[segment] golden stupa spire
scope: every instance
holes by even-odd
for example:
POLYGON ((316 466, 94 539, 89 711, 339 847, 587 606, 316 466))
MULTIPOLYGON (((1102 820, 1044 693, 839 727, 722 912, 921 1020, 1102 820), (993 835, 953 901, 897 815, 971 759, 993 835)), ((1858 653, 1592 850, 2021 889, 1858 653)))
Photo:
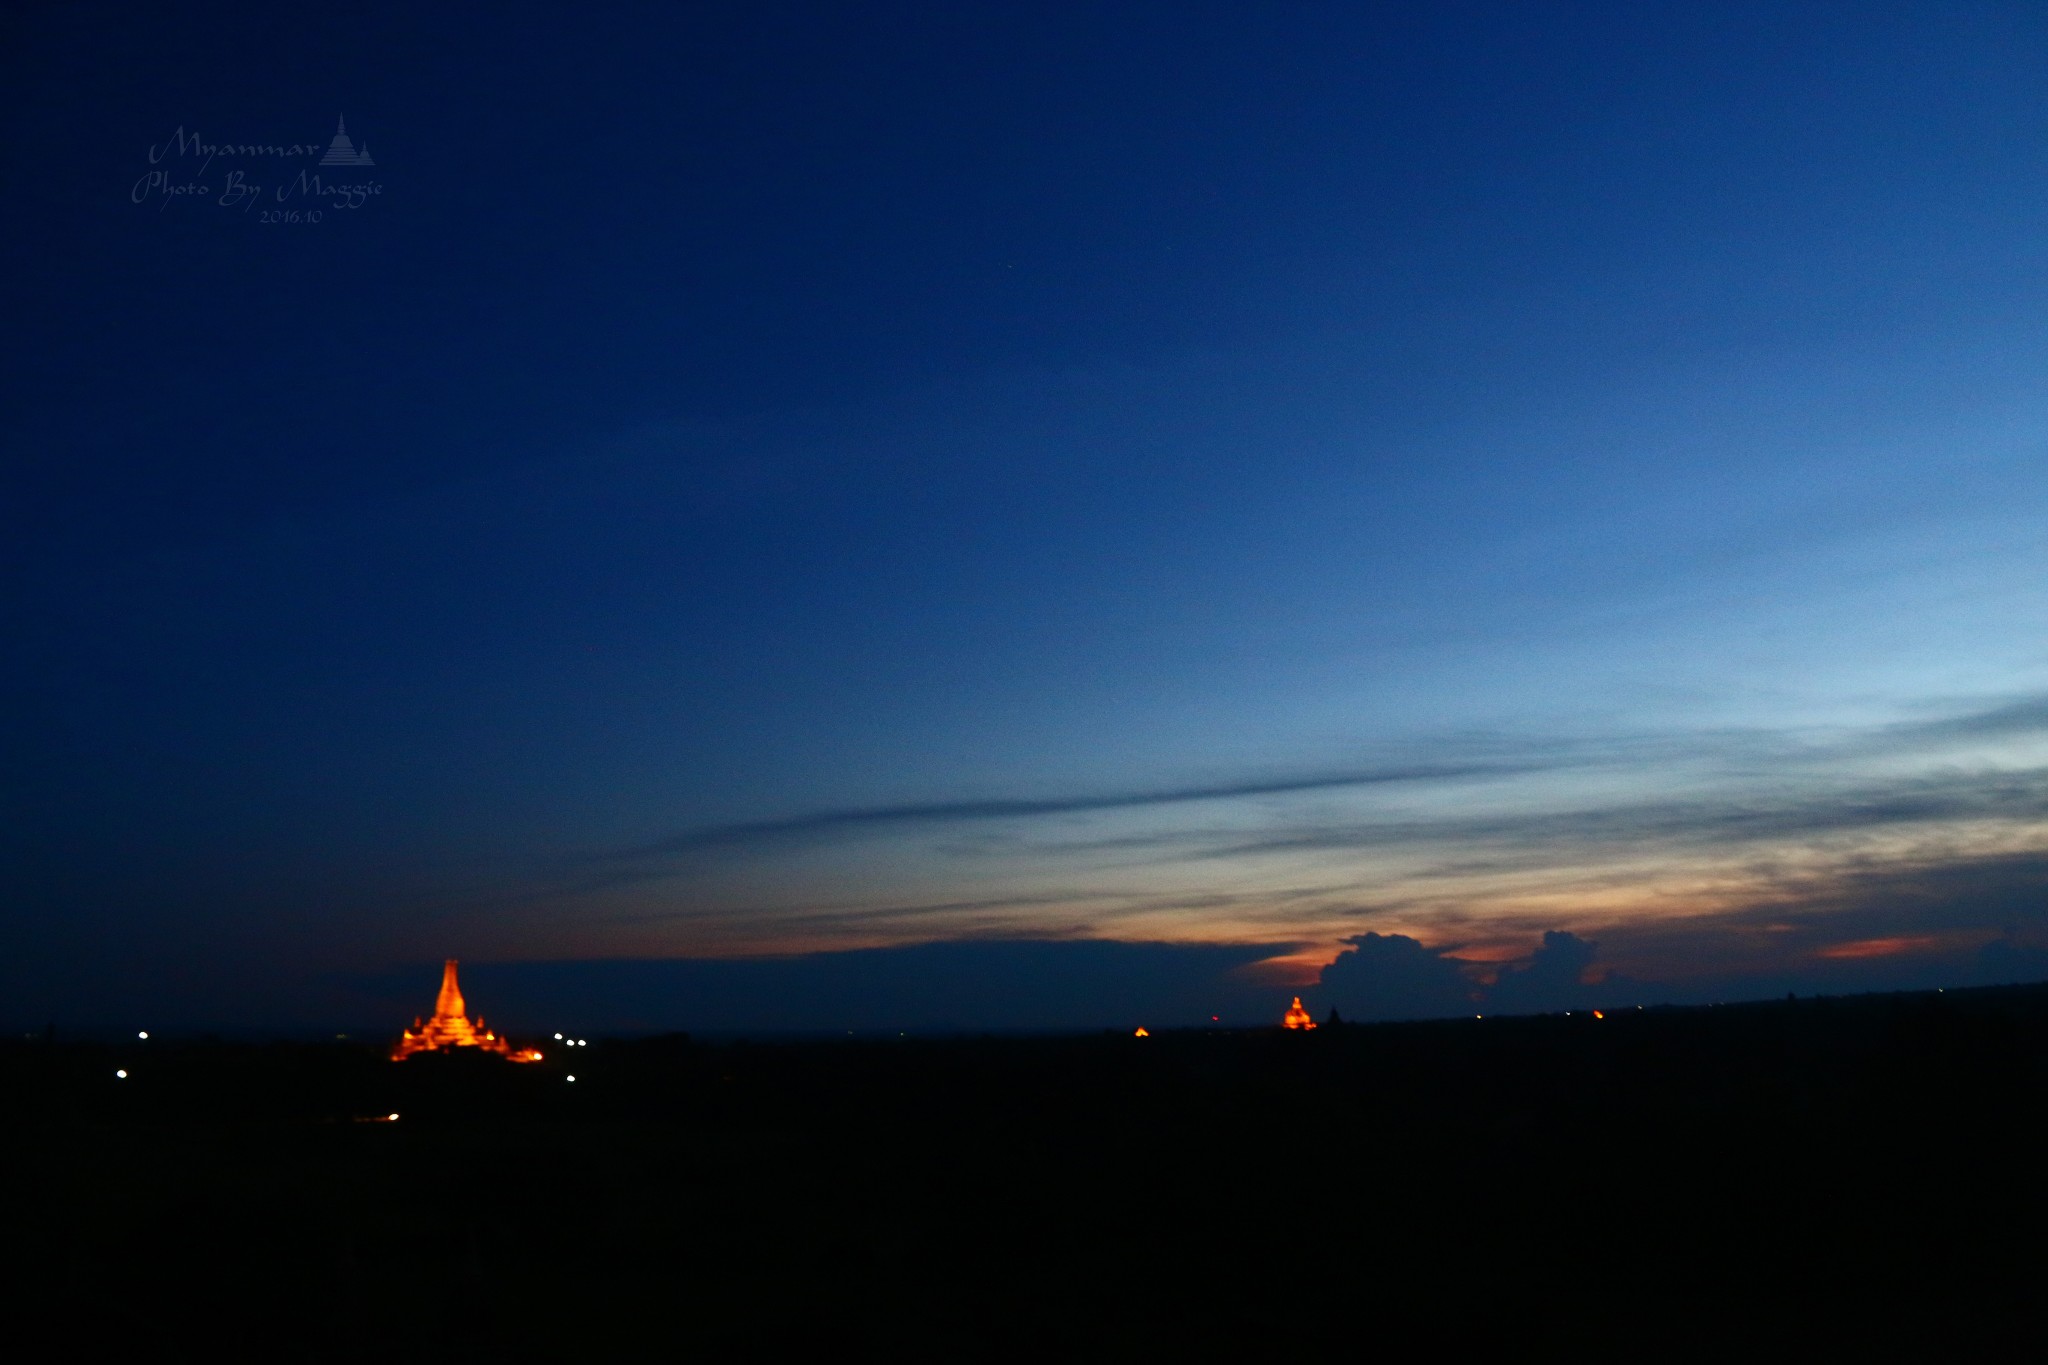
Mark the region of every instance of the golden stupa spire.
POLYGON ((457 959, 447 959, 433 1017, 422 1026, 416 1018, 414 1029, 407 1029, 393 1051, 392 1060, 402 1060, 417 1053, 458 1048, 476 1048, 522 1062, 542 1060, 538 1050, 513 1050, 508 1043, 483 1028, 481 1018, 473 1026, 466 1014, 466 1005, 457 980, 457 959))
POLYGON ((449 959, 445 961, 443 977, 435 1008, 435 1019, 463 1019, 466 1015, 466 1005, 457 981, 457 959, 449 959))

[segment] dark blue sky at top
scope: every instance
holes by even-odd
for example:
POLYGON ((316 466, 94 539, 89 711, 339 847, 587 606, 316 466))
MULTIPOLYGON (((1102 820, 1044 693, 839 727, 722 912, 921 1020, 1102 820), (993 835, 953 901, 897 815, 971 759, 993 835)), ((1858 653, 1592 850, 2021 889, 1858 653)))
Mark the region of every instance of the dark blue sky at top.
MULTIPOLYGON (((2028 945, 2043 812, 2041 575, 2048 18, 2032 6, 1162 5, 125 8, 45 4, 10 11, 4 478, 9 958, 0 986, 39 1019, 93 980, 145 977, 170 1012, 312 1018, 323 1006, 232 996, 249 974, 385 973, 452 953, 503 963, 867 949, 964 939, 1208 944, 1227 966, 1249 944, 1310 967, 1368 931, 1419 937, 1476 980, 1565 928, 1599 940, 1632 980, 1781 981, 1870 961, 1939 975, 1987 944, 2028 945), (216 143, 325 142, 345 114, 384 192, 317 224, 267 224, 209 202, 132 202, 149 151, 183 128, 216 143), (1873 861, 1944 900, 1857 890, 1873 861)), ((286 180, 302 163, 223 157, 196 179, 286 180)), ((877 971, 881 1021, 905 974, 877 971)))

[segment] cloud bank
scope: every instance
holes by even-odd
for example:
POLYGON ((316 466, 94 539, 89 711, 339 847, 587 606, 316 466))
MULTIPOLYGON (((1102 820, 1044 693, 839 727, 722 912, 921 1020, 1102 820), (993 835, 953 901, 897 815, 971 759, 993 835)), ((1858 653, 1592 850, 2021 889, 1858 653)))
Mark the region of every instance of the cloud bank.
POLYGON ((618 934, 620 954, 697 955, 885 946, 938 939, 1058 937, 1131 941, 1318 945, 1324 963, 1370 933, 1508 959, 1556 929, 1604 944, 1604 966, 1664 982, 1738 972, 1797 972, 1843 944, 1918 936, 1927 952, 1971 950, 2036 912, 2048 857, 2048 697, 2032 694, 1866 726, 1652 732, 1599 736, 1460 735, 1384 748, 1374 761, 1150 788, 851 807, 683 830, 661 839, 586 854, 555 867, 539 899, 576 905, 577 924, 618 934))

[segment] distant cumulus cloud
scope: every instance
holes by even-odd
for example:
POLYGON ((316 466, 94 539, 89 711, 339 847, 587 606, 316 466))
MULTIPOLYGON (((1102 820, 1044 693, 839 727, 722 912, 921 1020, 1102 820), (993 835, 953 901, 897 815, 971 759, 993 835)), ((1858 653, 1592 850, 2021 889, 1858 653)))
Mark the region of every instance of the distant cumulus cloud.
POLYGON ((2003 984, 2048 979, 2048 856, 1932 857, 1922 865, 1872 865, 1712 914, 1611 920, 1596 941, 1537 917, 1490 924, 1495 933, 1526 935, 1527 951, 1500 961, 1496 944, 1481 962, 1460 942, 1434 948, 1406 935, 1374 932, 1350 938, 1309 995, 1356 1020, 1416 1018, 1471 1013, 1541 1013, 1616 1005, 1705 1002, 1768 997, 2003 984))
POLYGON ((1983 984, 2009 984, 2048 980, 2048 945, 2019 942, 2013 933, 2009 932, 1980 947, 1976 956, 1976 979, 1983 984))
POLYGON ((1550 930, 1528 960, 1503 967, 1494 985, 1484 993, 1487 1008, 1504 1013, 1525 1013, 1564 1009, 1589 1008, 1607 993, 1601 985, 1590 984, 1587 979, 1599 946, 1568 931, 1550 930))
POLYGON ((1405 935, 1369 933, 1346 940, 1348 947, 1323 970, 1314 999, 1338 1009, 1347 1020, 1362 1022, 1447 1017, 1469 1012, 1481 993, 1467 974, 1468 966, 1444 950, 1427 948, 1417 940, 1405 935))

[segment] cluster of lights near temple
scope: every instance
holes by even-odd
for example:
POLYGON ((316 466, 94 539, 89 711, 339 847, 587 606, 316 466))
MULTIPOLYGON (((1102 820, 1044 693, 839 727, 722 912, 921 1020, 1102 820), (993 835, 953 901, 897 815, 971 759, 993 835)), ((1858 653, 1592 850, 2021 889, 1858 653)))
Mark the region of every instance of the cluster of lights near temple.
MULTIPOLYGON (((1303 1031, 1316 1029, 1316 1024, 1298 996, 1295 996, 1283 1018, 1282 1029, 1303 1031)), ((1137 1038, 1146 1038, 1151 1036, 1150 1030, 1142 1025, 1134 1030, 1133 1036, 1137 1038)), ((1217 1022, 1217 1016, 1211 1015, 1211 1022, 1217 1022)))

